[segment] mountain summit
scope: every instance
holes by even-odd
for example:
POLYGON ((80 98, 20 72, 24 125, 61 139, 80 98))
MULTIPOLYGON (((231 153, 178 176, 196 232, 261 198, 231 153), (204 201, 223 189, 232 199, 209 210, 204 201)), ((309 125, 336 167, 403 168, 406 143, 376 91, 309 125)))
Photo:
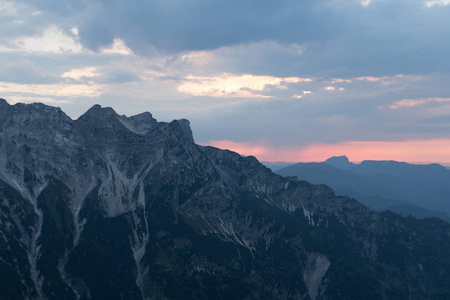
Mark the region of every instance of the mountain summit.
POLYGON ((376 213, 349 197, 335 195, 330 188, 276 175, 252 157, 245 157, 233 152, 195 144, 188 121, 158 122, 148 113, 130 117, 120 116, 112 109, 96 105, 77 120, 72 120, 59 109, 41 104, 9 104, 0 100, 0 290, 3 299, 335 299, 444 299, 450 297, 450 224, 436 219, 418 220, 389 213, 376 213))
POLYGON ((355 164, 351 163, 347 157, 348 156, 342 155, 344 156, 334 156, 326 160, 325 163, 339 169, 346 170, 347 170, 351 169, 354 165, 355 164))

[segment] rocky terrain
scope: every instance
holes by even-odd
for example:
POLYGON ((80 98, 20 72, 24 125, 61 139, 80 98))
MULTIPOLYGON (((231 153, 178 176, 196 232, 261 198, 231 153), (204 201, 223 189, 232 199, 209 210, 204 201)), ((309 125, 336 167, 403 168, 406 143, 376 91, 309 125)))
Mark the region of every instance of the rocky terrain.
POLYGON ((0 293, 3 299, 320 299, 450 299, 450 224, 437 219, 416 220, 389 213, 377 213, 348 197, 336 195, 330 188, 276 175, 252 157, 245 157, 230 151, 195 145, 188 120, 176 120, 170 123, 157 122, 149 112, 127 118, 116 114, 114 110, 95 105, 77 120, 72 120, 59 109, 41 104, 8 104, 3 98, 0 102, 0 293))

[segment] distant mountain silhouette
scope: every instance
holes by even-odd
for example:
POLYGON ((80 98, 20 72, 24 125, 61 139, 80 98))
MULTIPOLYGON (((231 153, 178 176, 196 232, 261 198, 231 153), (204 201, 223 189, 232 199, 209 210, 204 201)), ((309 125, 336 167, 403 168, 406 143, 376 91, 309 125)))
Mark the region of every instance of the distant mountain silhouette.
POLYGON ((274 172, 281 169, 292 165, 296 163, 294 162, 289 162, 279 161, 275 162, 261 161, 262 164, 270 169, 274 172))
POLYGON ((334 156, 326 160, 325 163, 339 169, 345 170, 349 170, 353 168, 355 165, 355 164, 350 162, 348 158, 344 155, 342 156, 334 156))
POLYGON ((359 164, 351 163, 346 156, 336 156, 328 159, 324 162, 318 163, 298 163, 276 171, 279 175, 290 176, 297 176, 301 179, 317 184, 321 183, 330 186, 340 195, 348 195, 358 200, 362 203, 378 211, 389 210, 405 215, 411 215, 422 218, 427 217, 437 217, 449 221, 448 213, 450 213, 450 170, 438 164, 418 165, 394 161, 364 161, 359 164))

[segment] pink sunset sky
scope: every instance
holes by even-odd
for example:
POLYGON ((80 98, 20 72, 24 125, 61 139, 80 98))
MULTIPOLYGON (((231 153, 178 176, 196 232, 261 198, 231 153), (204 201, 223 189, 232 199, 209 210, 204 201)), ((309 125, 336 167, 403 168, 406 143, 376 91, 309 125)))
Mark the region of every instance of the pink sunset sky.
POLYGON ((255 156, 261 161, 320 162, 332 156, 347 155, 352 162, 366 160, 394 160, 415 163, 439 163, 450 166, 450 19, 450 0, 406 0, 392 1, 370 0, 344 1, 338 0, 316 1, 199 0, 193 1, 135 1, 124 9, 124 1, 0 0, 0 74, 0 96, 11 104, 40 102, 59 107, 74 120, 95 104, 113 108, 120 114, 130 116, 148 111, 159 121, 170 122, 174 119, 189 119, 196 142, 255 156))
POLYGON ((420 164, 435 163, 450 166, 450 140, 440 139, 432 140, 415 140, 388 142, 390 141, 355 141, 330 144, 319 143, 315 143, 302 147, 276 147, 268 145, 264 142, 255 143, 243 142, 240 143, 226 140, 218 141, 210 141, 209 145, 223 149, 231 150, 246 156, 252 155, 256 157, 261 161, 311 162, 321 162, 333 156, 347 155, 350 161, 358 163, 364 160, 394 160, 420 164))

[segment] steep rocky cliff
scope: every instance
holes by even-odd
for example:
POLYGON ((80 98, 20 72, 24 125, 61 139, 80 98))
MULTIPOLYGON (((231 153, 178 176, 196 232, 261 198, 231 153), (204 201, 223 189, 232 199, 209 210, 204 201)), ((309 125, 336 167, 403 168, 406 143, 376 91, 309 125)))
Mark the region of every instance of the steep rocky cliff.
POLYGON ((59 109, 41 104, 10 104, 0 99, 0 288, 2 299, 375 299, 450 299, 450 224, 434 219, 418 220, 387 213, 375 213, 351 198, 336 196, 330 188, 276 175, 252 157, 243 157, 234 152, 195 145, 187 119, 169 123, 157 122, 148 112, 132 117, 119 116, 110 108, 93 107, 77 120, 72 120, 59 109))

